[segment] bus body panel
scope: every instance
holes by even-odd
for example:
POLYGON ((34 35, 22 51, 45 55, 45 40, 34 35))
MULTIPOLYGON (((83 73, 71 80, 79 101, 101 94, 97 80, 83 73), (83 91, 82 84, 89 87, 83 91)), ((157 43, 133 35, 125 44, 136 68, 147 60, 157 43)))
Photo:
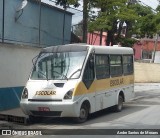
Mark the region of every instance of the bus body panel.
POLYGON ((44 80, 29 80, 26 85, 26 89, 27 88, 29 92, 28 97, 28 99, 55 99, 55 100, 57 99, 62 100, 64 98, 64 94, 68 91, 75 88, 73 87, 77 84, 78 80, 61 81, 57 80, 48 80, 50 81, 44 80), (62 86, 56 86, 59 84, 64 85, 62 86), (50 91, 55 93, 48 93, 51 92, 50 91))
MULTIPOLYGON (((81 69, 79 78, 75 79, 66 78, 62 80, 53 80, 55 79, 47 80, 48 79, 42 80, 43 79, 37 80, 29 79, 25 87, 28 89, 28 98, 26 99, 21 98, 21 102, 20 104, 22 109, 24 113, 28 115, 41 116, 49 116, 70 117, 79 117, 81 107, 84 102, 88 101, 90 105, 89 113, 93 113, 95 112, 118 104, 118 98, 121 91, 124 95, 124 102, 131 100, 134 96, 134 71, 130 74, 124 74, 117 76, 109 76, 103 79, 97 79, 96 76, 96 60, 95 62, 96 55, 108 55, 109 58, 111 54, 112 55, 118 55, 122 56, 127 55, 133 56, 133 49, 129 48, 125 48, 121 47, 122 48, 112 47, 103 47, 93 46, 82 44, 75 44, 71 45, 66 45, 65 48, 52 47, 43 49, 42 52, 57 52, 58 50, 62 52, 69 51, 75 51, 87 49, 88 52, 84 60, 83 65, 81 69), (94 54, 94 67, 95 77, 88 89, 84 81, 83 82, 83 77, 86 66, 90 56, 90 54, 94 54), (68 91, 72 91, 72 98, 65 100, 64 97, 68 91)), ((41 56, 39 62, 43 59, 41 56)), ((75 72, 77 71, 72 71, 75 72)))

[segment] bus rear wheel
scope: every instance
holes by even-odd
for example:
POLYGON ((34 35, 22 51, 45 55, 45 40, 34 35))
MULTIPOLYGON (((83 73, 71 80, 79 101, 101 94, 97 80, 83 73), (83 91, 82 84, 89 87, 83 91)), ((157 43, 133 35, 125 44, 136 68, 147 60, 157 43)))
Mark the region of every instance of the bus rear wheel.
POLYGON ((115 112, 121 112, 123 107, 123 97, 120 95, 119 94, 118 100, 118 104, 113 107, 115 112))
POLYGON ((82 123, 86 121, 88 117, 89 113, 89 110, 86 104, 82 104, 81 108, 80 109, 80 113, 79 117, 74 118, 74 121, 77 123, 82 123))

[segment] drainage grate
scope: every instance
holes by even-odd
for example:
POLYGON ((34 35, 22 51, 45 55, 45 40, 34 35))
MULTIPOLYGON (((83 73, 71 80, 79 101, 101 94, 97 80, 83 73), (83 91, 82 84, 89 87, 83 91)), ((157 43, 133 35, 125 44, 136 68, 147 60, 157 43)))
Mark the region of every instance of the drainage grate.
POLYGON ((23 124, 27 124, 28 118, 24 117, 17 116, 2 114, 0 114, 0 120, 3 121, 13 122, 23 124))

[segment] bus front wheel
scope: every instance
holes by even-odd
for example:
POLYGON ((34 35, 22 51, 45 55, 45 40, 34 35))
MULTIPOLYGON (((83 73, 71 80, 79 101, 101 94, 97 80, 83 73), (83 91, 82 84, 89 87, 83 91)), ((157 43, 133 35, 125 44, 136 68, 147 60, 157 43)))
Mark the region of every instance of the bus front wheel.
POLYGON ((79 117, 74 118, 74 121, 77 123, 82 123, 86 121, 88 117, 89 113, 89 109, 87 105, 86 104, 82 104, 81 108, 80 109, 80 113, 79 117))

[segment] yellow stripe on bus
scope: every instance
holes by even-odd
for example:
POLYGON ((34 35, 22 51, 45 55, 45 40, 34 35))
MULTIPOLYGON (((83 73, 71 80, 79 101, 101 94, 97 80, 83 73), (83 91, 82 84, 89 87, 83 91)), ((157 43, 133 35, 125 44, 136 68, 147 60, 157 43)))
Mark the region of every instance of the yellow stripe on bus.
POLYGON ((94 80, 90 87, 89 88, 88 90, 83 82, 79 82, 75 88, 73 94, 73 96, 81 95, 89 93, 92 93, 100 91, 107 89, 117 88, 123 86, 130 85, 128 84, 133 84, 134 82, 134 75, 127 75, 129 76, 125 76, 110 78, 98 80, 94 80))

